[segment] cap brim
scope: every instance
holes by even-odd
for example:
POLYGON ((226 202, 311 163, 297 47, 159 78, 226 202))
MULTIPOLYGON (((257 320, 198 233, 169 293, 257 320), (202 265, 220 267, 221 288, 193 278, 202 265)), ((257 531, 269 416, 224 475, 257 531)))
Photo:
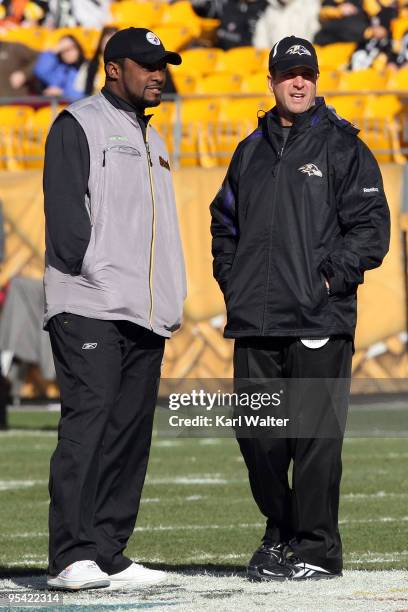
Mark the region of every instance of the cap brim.
POLYGON ((148 64, 153 64, 165 60, 169 64, 176 65, 180 65, 182 62, 182 58, 178 53, 174 52, 157 50, 158 51, 154 51, 145 53, 138 53, 137 55, 127 56, 134 61, 143 63, 148 64))
POLYGON ((317 74, 319 73, 319 69, 315 62, 311 59, 308 60, 299 58, 299 60, 295 60, 293 58, 286 60, 281 60, 274 63, 270 63, 269 68, 273 68, 275 70, 279 72, 285 72, 290 70, 294 68, 306 67, 311 69, 317 74))

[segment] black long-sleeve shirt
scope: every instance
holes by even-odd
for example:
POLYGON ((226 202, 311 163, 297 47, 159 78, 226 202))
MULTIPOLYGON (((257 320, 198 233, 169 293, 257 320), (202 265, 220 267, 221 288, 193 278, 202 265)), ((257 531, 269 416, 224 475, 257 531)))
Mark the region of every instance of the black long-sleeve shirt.
MULTIPOLYGON (((91 234, 91 222, 85 205, 90 169, 90 156, 88 142, 84 131, 76 119, 70 113, 62 112, 53 124, 49 133, 46 144, 43 184, 46 221, 46 241, 47 259, 50 265, 67 274, 79 274, 91 234)), ((136 116, 145 136, 148 116, 141 114, 139 110, 104 87, 101 92, 113 106, 128 111, 135 112, 136 116)))

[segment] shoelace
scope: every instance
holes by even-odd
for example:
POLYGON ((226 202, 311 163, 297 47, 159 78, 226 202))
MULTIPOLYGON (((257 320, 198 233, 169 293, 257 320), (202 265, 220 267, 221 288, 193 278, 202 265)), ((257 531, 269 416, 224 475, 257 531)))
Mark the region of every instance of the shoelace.
POLYGON ((275 557, 278 562, 283 561, 285 556, 285 550, 287 545, 282 543, 276 544, 270 544, 264 543, 260 548, 259 552, 264 552, 275 557))
POLYGON ((285 560, 288 565, 294 566, 299 563, 303 564, 303 570, 305 567, 305 563, 303 559, 297 555, 293 553, 291 555, 290 553, 286 556, 285 560))
POLYGON ((95 561, 91 561, 85 560, 84 561, 80 561, 76 563, 82 567, 84 567, 92 569, 99 569, 95 561))

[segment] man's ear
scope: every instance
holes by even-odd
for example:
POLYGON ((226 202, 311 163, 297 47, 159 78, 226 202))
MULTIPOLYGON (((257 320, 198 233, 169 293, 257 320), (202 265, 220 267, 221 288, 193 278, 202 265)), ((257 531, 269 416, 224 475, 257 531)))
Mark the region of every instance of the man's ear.
POLYGON ((120 63, 114 61, 110 61, 106 63, 105 68, 105 73, 107 78, 112 81, 117 81, 120 73, 121 67, 120 63))
POLYGON ((273 76, 270 74, 268 74, 267 77, 268 87, 271 93, 273 94, 273 85, 274 81, 273 80, 273 76))

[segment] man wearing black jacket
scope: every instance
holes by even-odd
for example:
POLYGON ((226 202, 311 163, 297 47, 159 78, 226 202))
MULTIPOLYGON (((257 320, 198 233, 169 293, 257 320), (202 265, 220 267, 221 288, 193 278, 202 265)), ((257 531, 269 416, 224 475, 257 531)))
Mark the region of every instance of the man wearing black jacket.
POLYGON ((251 579, 265 580, 334 578, 342 573, 342 554, 338 523, 339 490, 341 474, 342 427, 322 429, 333 409, 332 397, 327 391, 327 381, 345 381, 338 388, 346 411, 356 317, 356 293, 358 285, 364 282, 364 272, 380 265, 389 247, 389 213, 379 168, 371 152, 357 136, 358 130, 329 110, 321 98, 316 98, 318 67, 316 52, 310 42, 292 36, 277 42, 270 54, 268 82, 276 100, 276 107, 266 113, 253 133, 238 145, 222 186, 211 206, 214 266, 214 274, 224 294, 227 310, 226 338, 235 338, 234 373, 236 389, 241 379, 317 379, 319 392, 311 398, 302 390, 298 397, 299 409, 288 403, 299 427, 313 417, 319 425, 315 434, 298 434, 284 438, 237 435, 248 470, 251 487, 256 502, 267 520, 263 542, 250 561, 247 574, 251 579), (293 464, 292 489, 288 482, 288 471, 291 460, 293 464))

